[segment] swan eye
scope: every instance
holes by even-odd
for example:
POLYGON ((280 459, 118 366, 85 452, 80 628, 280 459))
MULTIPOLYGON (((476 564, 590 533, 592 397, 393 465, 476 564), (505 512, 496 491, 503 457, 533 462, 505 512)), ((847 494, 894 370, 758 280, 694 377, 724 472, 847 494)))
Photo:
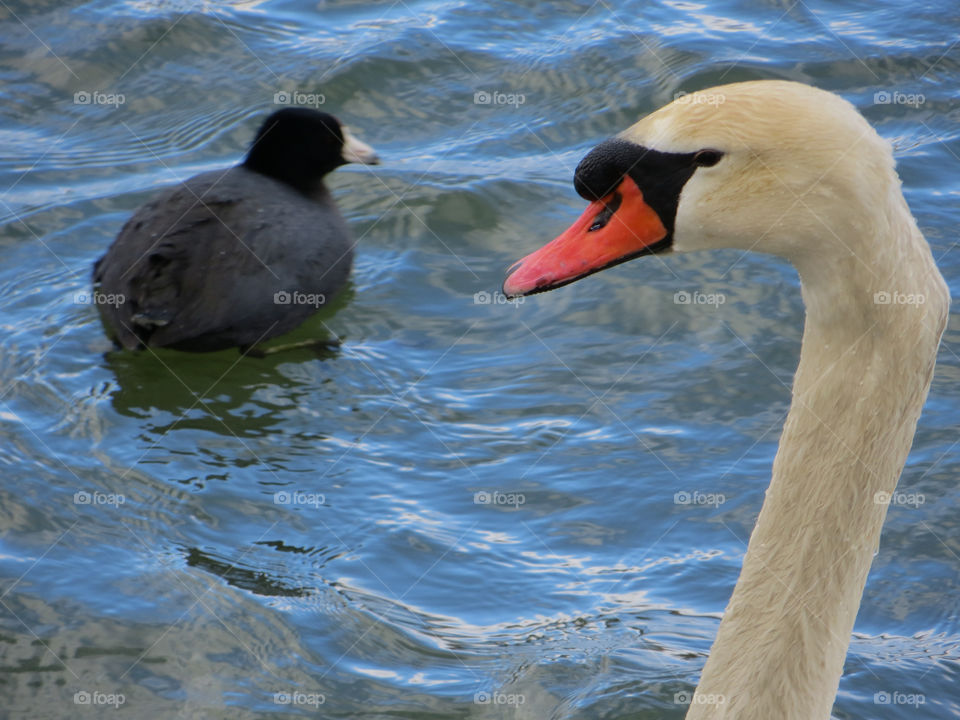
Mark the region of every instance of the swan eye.
POLYGON ((710 167, 716 165, 724 155, 720 151, 704 149, 695 153, 693 160, 696 166, 705 167, 710 167))

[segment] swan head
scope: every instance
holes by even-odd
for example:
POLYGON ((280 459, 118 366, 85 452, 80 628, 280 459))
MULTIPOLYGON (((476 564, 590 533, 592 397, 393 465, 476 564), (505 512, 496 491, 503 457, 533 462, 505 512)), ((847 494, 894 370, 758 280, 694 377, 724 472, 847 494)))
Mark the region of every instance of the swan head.
POLYGON ((590 203, 583 215, 562 235, 512 266, 503 287, 507 296, 527 295, 559 287, 598 271, 642 255, 725 248, 761 251, 785 257, 799 268, 870 250, 851 246, 851 237, 870 237, 870 225, 886 221, 880 215, 889 192, 900 194, 891 149, 849 102, 832 93, 789 81, 754 81, 716 87, 682 96, 646 117, 616 137, 603 142, 586 155, 575 170, 575 190, 590 203))

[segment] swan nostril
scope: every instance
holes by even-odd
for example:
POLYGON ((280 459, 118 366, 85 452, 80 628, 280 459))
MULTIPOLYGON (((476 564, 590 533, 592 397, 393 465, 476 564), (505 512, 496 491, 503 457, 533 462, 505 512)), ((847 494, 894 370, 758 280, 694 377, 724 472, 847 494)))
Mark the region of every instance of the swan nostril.
POLYGON ((597 214, 587 232, 593 232, 601 229, 607 225, 615 212, 618 210, 622 202, 622 195, 618 192, 614 192, 609 202, 605 204, 603 210, 597 214))
POLYGON ((612 216, 612 212, 605 208, 602 212, 597 215, 592 225, 589 227, 588 232, 593 232, 601 229, 606 226, 612 216))

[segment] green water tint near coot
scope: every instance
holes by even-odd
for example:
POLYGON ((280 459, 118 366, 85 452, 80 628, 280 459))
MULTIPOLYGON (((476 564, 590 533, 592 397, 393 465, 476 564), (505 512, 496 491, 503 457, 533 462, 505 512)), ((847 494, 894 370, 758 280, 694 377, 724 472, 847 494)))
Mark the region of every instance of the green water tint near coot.
POLYGON ((348 162, 375 164, 379 161, 373 149, 356 139, 332 115, 304 108, 287 108, 271 114, 261 126, 244 161, 232 168, 198 174, 143 205, 127 222, 105 255, 95 264, 93 277, 97 292, 116 302, 98 304, 107 331, 117 344, 125 348, 166 347, 197 353, 236 347, 248 348, 295 329, 344 286, 352 265, 354 240, 322 180, 327 173, 348 162))

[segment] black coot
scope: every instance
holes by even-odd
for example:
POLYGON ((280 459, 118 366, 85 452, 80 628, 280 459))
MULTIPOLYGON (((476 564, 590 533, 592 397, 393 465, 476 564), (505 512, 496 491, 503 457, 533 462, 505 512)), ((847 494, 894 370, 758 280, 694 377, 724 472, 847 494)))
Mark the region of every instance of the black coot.
POLYGON ((354 138, 332 115, 305 108, 287 108, 271 114, 261 126, 244 161, 233 168, 200 174, 164 192, 140 208, 123 227, 113 244, 94 267, 95 290, 118 301, 111 304, 98 303, 108 334, 125 348, 166 347, 195 352, 212 351, 236 346, 247 348, 296 328, 344 286, 352 266, 353 239, 322 179, 328 172, 348 162, 378 163, 374 149, 354 138))

